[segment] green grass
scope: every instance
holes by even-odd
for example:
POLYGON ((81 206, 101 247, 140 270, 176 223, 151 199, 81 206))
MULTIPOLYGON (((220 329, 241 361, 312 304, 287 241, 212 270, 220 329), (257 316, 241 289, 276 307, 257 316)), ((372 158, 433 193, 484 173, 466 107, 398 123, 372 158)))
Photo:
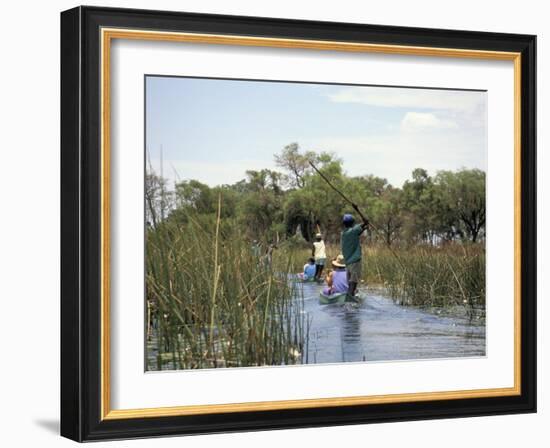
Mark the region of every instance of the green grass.
MULTIPOLYGON (((450 308, 455 306, 480 309, 485 307, 485 252, 483 244, 465 244, 457 243, 441 247, 427 246, 414 246, 406 248, 390 248, 382 245, 370 246, 364 245, 362 263, 363 271, 362 280, 370 287, 383 288, 397 303, 413 306, 450 308)), ((303 269, 303 265, 311 255, 311 249, 298 245, 281 248, 291 255, 293 261, 292 268, 297 273, 303 269)), ((330 270, 330 261, 339 254, 340 249, 339 245, 327 245, 327 261, 326 270, 330 270)))
POLYGON ((468 308, 485 308, 485 251, 482 245, 468 245, 456 244, 444 247, 421 246, 392 252, 387 248, 373 248, 365 251, 363 266, 363 275, 369 284, 383 286, 395 300, 406 305, 429 307, 441 307, 464 306, 468 308))
POLYGON ((272 269, 252 254, 250 243, 243 238, 239 228, 230 222, 224 222, 217 216, 187 216, 186 223, 165 221, 154 229, 148 229, 146 239, 146 297, 150 316, 148 328, 150 335, 149 369, 156 370, 293 364, 302 362, 306 335, 302 301, 296 298, 295 284, 287 281, 286 273, 291 271, 290 261, 278 260, 278 270, 272 269))
MULTIPOLYGON (((286 365, 306 362, 308 323, 303 312, 303 303, 294 283, 288 281, 288 274, 301 272, 306 261, 311 255, 310 245, 302 241, 288 240, 279 244, 274 253, 271 267, 254 254, 249 240, 244 237, 243 229, 234 221, 220 218, 223 205, 220 200, 216 215, 187 214, 176 219, 168 219, 146 232, 146 291, 148 315, 148 370, 286 365)), ((414 306, 448 308, 459 306, 473 312, 485 308, 485 250, 482 244, 456 244, 443 247, 420 246, 390 249, 384 246, 363 246, 363 279, 368 286, 380 287, 399 304, 414 306)), ((327 271, 331 261, 340 251, 339 245, 327 245, 327 271)))

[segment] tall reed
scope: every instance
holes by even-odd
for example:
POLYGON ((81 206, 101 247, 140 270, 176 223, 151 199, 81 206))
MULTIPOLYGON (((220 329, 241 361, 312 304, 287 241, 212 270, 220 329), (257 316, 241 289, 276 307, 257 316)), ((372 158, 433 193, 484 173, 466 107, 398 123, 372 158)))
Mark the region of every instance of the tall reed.
MULTIPOLYGON (((363 285, 381 287, 397 302, 404 305, 446 308, 463 307, 469 312, 475 309, 479 311, 485 308, 485 250, 483 244, 465 244, 457 243, 444 246, 412 246, 405 248, 394 247, 391 251, 386 246, 378 245, 373 246, 364 244, 362 249, 363 285)), ((287 245, 280 249, 292 255, 292 268, 297 272, 303 269, 303 265, 311 254, 311 249, 300 245, 287 245)), ((341 250, 339 245, 326 245, 327 257, 326 269, 330 271, 330 259, 336 257, 341 250)))
POLYGON ((178 221, 167 219, 155 228, 148 228, 146 238, 146 294, 151 316, 151 338, 148 368, 152 370, 229 367, 292 364, 301 363, 305 355, 306 330, 303 303, 294 284, 287 280, 291 262, 278 257, 276 271, 254 254, 249 242, 244 239, 242 230, 235 223, 221 219, 222 200, 220 196, 216 217, 188 214, 178 221))
POLYGON ((399 260, 386 248, 379 247, 368 249, 364 257, 363 274, 368 283, 383 286, 395 300, 405 305, 437 307, 464 306, 468 308, 485 308, 485 251, 483 245, 469 245, 457 244, 444 247, 421 246, 398 251, 399 260))

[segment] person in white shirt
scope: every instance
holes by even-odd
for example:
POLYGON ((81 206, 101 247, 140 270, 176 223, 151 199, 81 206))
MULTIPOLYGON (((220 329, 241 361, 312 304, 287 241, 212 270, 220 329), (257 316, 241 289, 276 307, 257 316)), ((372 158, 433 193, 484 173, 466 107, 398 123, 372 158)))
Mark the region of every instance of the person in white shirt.
POLYGON ((325 244, 320 233, 315 234, 315 241, 313 245, 312 255, 315 260, 316 271, 315 274, 315 279, 318 280, 320 279, 325 265, 326 259, 326 253, 325 244))

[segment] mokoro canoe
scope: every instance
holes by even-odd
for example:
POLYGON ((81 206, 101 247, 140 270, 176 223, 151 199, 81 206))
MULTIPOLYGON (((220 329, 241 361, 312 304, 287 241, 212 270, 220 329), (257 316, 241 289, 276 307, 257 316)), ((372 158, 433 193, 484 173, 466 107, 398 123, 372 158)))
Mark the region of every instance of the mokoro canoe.
POLYGON ((320 304, 342 304, 346 302, 359 303, 363 301, 363 297, 358 294, 356 294, 354 299, 348 299, 346 292, 327 295, 320 291, 319 300, 320 304))
POLYGON ((346 292, 338 293, 332 293, 334 294, 327 295, 322 292, 320 292, 319 299, 320 304, 333 304, 337 303, 341 304, 345 303, 347 294, 346 292))

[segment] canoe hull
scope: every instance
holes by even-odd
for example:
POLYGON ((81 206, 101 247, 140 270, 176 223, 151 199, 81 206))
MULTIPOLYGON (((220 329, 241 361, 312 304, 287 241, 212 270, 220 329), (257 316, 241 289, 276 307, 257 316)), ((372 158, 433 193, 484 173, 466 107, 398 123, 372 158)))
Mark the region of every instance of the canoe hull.
POLYGON ((347 293, 343 292, 344 293, 337 293, 329 295, 327 295, 321 292, 319 296, 319 300, 320 304, 342 304, 346 302, 347 293))
POLYGON ((363 297, 357 294, 354 299, 348 299, 347 292, 327 295, 322 292, 319 295, 319 304, 343 304, 347 302, 356 303, 360 303, 363 301, 363 297))

